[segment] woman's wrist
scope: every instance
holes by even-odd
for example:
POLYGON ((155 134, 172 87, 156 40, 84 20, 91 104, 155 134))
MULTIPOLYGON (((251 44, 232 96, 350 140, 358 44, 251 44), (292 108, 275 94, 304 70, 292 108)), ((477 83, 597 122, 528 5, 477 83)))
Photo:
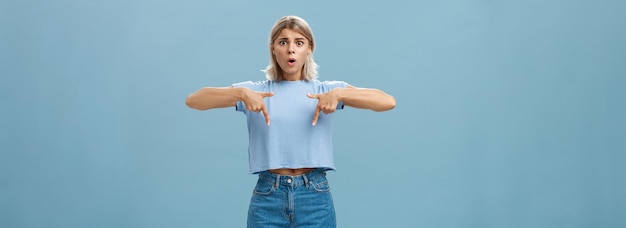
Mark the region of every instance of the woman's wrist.
POLYGON ((332 90, 331 91, 331 92, 335 97, 338 101, 343 101, 346 97, 347 96, 346 91, 348 89, 344 88, 337 88, 332 90))
POLYGON ((249 89, 244 87, 240 87, 238 88, 234 88, 235 90, 235 96, 236 100, 241 101, 245 99, 248 95, 249 89))

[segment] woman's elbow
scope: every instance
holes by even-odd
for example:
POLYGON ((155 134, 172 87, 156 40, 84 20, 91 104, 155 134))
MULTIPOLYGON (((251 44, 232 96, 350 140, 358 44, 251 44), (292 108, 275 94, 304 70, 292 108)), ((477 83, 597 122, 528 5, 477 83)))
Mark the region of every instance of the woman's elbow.
POLYGON ((377 109, 373 110, 379 112, 387 111, 391 110, 395 108, 396 104, 395 98, 393 96, 389 96, 388 99, 386 99, 377 109))
POLYGON ((388 111, 394 109, 396 105, 396 101, 394 97, 390 96, 384 107, 384 110, 381 111, 388 111))
POLYGON ((392 96, 390 96, 390 100, 387 105, 388 105, 387 107, 388 109, 386 110, 391 110, 395 108, 396 104, 396 101, 394 97, 392 96))
POLYGON ((208 108, 201 107, 200 104, 199 105, 197 101, 192 95, 188 95, 185 101, 186 106, 192 109, 201 110, 207 110, 208 108))

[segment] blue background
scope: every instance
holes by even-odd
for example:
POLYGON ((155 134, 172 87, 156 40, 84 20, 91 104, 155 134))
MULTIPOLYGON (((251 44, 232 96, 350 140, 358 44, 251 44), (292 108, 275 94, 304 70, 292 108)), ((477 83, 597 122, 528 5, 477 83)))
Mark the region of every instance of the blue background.
POLYGON ((477 0, 344 2, 228 1, 68 1, 30 1, 4 0, 0 4, 0 227, 243 227, 255 176, 247 174, 247 134, 244 116, 230 108, 203 112, 188 109, 184 104, 185 96, 203 86, 227 86, 234 82, 265 79, 260 70, 268 64, 267 41, 272 24, 282 15, 298 15, 310 22, 317 40, 316 59, 322 80, 343 80, 359 87, 377 87, 395 96, 398 104, 394 111, 379 113, 351 108, 335 113, 335 155, 338 172, 329 173, 340 227, 626 227, 626 18, 624 1, 510 1, 477 0))

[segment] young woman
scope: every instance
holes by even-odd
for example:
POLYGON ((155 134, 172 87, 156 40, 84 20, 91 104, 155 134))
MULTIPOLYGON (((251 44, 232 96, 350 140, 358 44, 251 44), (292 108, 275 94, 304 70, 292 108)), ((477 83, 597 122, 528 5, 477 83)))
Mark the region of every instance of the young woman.
POLYGON ((381 111, 389 110, 395 108, 395 99, 381 90, 375 89, 357 88, 341 81, 318 81, 317 76, 317 65, 313 59, 315 41, 311 29, 306 21, 296 16, 286 16, 279 19, 272 28, 269 41, 270 63, 264 71, 268 80, 253 82, 249 81, 234 84, 228 87, 205 87, 189 95, 185 103, 191 108, 199 110, 232 107, 246 115, 249 135, 249 157, 250 173, 260 176, 253 192, 248 213, 248 227, 335 227, 336 223, 333 202, 326 176, 326 171, 335 169, 333 159, 331 125, 332 113, 346 106, 381 111))

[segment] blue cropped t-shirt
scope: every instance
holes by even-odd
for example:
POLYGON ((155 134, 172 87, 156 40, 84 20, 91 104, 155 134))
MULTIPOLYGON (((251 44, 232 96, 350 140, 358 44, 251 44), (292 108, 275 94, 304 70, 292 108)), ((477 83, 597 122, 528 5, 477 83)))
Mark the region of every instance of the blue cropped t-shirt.
MULTIPOLYGON (((248 147, 250 173, 254 174, 262 171, 281 168, 321 168, 329 170, 334 170, 332 135, 332 114, 321 113, 315 126, 311 126, 318 99, 307 98, 307 93, 314 94, 324 93, 336 88, 347 88, 347 83, 340 81, 320 81, 315 79, 307 81, 303 80, 295 81, 274 81, 268 80, 255 82, 249 81, 232 84, 234 88, 243 87, 260 92, 274 92, 273 96, 264 99, 270 117, 271 123, 268 127, 262 112, 249 112, 242 101, 237 101, 236 110, 246 114, 249 137, 249 149, 248 147)), ((336 110, 344 108, 341 101, 336 110)))

